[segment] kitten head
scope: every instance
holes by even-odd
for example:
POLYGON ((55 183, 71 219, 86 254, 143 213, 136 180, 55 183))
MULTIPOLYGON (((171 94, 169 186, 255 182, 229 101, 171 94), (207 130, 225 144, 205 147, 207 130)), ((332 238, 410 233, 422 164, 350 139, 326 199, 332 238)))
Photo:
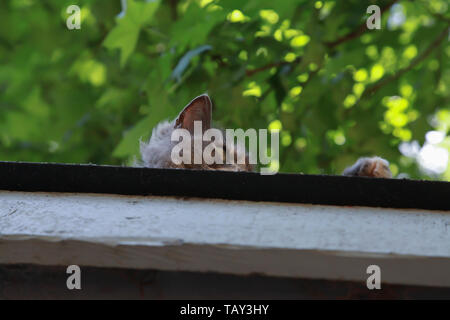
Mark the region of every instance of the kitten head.
MULTIPOLYGON (((233 164, 226 164, 225 159, 228 151, 225 141, 213 141, 212 143, 216 146, 213 152, 219 152, 219 156, 223 159, 222 164, 206 164, 203 160, 201 164, 194 164, 195 153, 203 153, 204 148, 212 142, 203 142, 202 137, 194 136, 194 121, 201 121, 203 133, 211 127, 212 104, 208 95, 204 94, 192 100, 180 113, 173 121, 164 121, 160 123, 153 129, 151 137, 147 143, 141 141, 140 150, 143 166, 154 168, 179 168, 192 169, 215 170, 240 171, 252 171, 253 167, 249 164, 249 160, 245 150, 242 146, 234 146, 231 156, 236 160, 241 155, 245 155, 245 164, 237 164, 235 160, 233 164), (172 160, 171 156, 173 147, 179 143, 178 141, 171 141, 172 132, 176 129, 185 129, 190 133, 192 145, 191 152, 191 159, 190 163, 175 164, 172 160), (200 139, 199 143, 203 146, 201 151, 193 148, 196 139, 200 139)), ((199 155, 202 160, 202 155, 199 155)))

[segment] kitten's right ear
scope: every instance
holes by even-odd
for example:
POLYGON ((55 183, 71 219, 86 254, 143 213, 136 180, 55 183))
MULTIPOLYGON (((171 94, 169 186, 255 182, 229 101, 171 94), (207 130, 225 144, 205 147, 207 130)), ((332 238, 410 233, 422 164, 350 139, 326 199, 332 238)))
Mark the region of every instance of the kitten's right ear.
POLYGON ((203 132, 210 129, 211 123, 212 104, 210 98, 206 93, 202 95, 197 97, 190 102, 180 113, 176 119, 174 127, 177 128, 182 128, 186 129, 192 133, 194 133, 194 121, 202 121, 202 128, 203 132))

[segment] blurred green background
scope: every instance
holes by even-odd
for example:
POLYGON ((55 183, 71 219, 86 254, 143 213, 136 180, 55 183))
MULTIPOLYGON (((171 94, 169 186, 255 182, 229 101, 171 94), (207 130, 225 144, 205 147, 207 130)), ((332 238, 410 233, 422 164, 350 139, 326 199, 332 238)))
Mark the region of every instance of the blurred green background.
POLYGON ((258 128, 281 129, 279 171, 337 174, 361 156, 379 155, 389 160, 394 175, 401 177, 450 180, 450 167, 448 163, 450 116, 450 57, 448 0, 385 1, 189 0, 146 1, 128 0, 125 12, 120 0, 1 0, 0 5, 0 160, 111 164, 130 164, 134 157, 138 157, 139 138, 147 139, 156 123, 164 119, 172 118, 195 96, 207 92, 214 102, 213 119, 219 128, 258 128), (377 4, 382 9, 381 30, 365 30, 367 6, 377 4), (73 3, 81 7, 81 30, 70 30, 66 27, 67 7, 73 3))

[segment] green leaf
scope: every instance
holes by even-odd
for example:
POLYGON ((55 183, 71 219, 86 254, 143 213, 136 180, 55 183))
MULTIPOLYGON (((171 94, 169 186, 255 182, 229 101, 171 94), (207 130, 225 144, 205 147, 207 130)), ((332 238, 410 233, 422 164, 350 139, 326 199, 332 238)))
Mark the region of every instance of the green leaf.
POLYGON ((128 0, 128 6, 124 16, 118 19, 117 25, 108 35, 103 44, 109 49, 120 49, 121 53, 120 63, 122 68, 126 63, 126 62, 135 49, 141 28, 152 19, 155 12, 159 6, 160 2, 159 1, 147 2, 136 2, 133 0, 128 0))
POLYGON ((134 24, 128 20, 125 20, 120 23, 110 32, 105 40, 104 45, 109 49, 121 49, 121 54, 120 63, 122 68, 124 66, 127 60, 134 50, 138 39, 140 29, 138 25, 134 24))
POLYGON ((136 24, 141 26, 148 22, 152 19, 154 14, 158 8, 160 4, 159 0, 148 1, 144 2, 136 2, 133 0, 128 0, 128 6, 126 14, 125 12, 125 17, 132 21, 136 24))

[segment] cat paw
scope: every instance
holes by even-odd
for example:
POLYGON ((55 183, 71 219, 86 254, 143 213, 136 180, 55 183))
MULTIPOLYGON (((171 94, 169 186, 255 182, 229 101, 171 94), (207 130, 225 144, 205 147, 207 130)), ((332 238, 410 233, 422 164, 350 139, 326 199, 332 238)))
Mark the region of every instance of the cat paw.
POLYGON ((361 158, 352 166, 344 170, 343 175, 348 176, 374 177, 379 178, 392 178, 392 174, 389 168, 389 162, 386 160, 379 157, 374 157, 370 158, 361 158))

